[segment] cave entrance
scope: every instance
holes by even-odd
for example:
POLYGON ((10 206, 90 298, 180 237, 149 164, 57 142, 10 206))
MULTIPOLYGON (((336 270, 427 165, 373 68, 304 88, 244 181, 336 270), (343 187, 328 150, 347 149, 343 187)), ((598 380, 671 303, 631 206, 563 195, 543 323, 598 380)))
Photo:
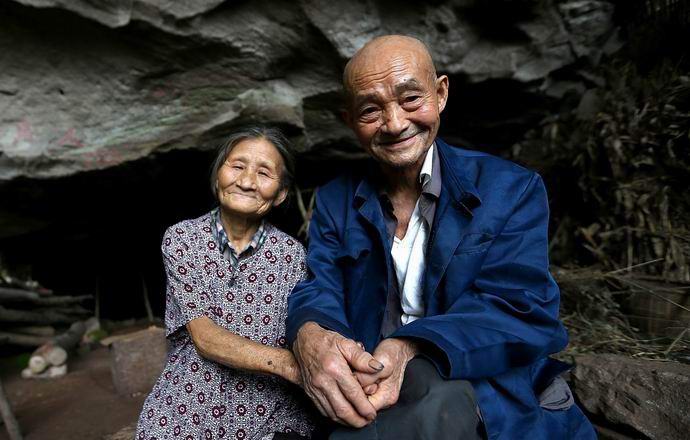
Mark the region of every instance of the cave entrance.
MULTIPOLYGON (((2 221, 4 232, 0 241, 0 252, 3 266, 19 276, 30 277, 59 294, 79 295, 98 294, 100 319, 115 320, 147 317, 143 293, 147 289, 154 316, 162 318, 164 310, 164 276, 160 252, 160 241, 166 228, 181 220, 202 215, 215 205, 209 187, 210 168, 214 155, 213 150, 181 150, 164 153, 104 170, 87 172, 64 178, 38 180, 18 179, 0 187, 2 221)), ((338 160, 315 157, 299 157, 298 184, 302 188, 311 188, 325 182, 343 170, 356 165, 356 161, 338 160)), ((286 209, 272 215, 270 221, 294 236, 304 221, 294 200, 286 209)))

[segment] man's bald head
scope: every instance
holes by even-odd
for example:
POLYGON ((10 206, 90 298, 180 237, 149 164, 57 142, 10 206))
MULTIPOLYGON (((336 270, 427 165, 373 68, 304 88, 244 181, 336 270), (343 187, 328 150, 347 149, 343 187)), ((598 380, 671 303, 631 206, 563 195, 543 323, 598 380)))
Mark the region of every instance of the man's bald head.
POLYGON ((354 55, 345 68, 343 83, 347 101, 343 114, 344 120, 353 131, 361 144, 386 170, 407 170, 414 174, 419 172, 426 153, 436 137, 440 123, 440 114, 445 107, 448 95, 448 78, 444 75, 438 78, 429 51, 422 42, 414 38, 397 35, 391 35, 377 38, 369 42, 354 55))
POLYGON ((421 41, 412 37, 401 35, 388 35, 375 38, 367 43, 355 53, 345 66, 343 77, 343 88, 349 105, 359 82, 364 79, 393 65, 403 62, 415 65, 420 69, 428 74, 428 80, 436 80, 436 72, 432 58, 426 45, 421 41))

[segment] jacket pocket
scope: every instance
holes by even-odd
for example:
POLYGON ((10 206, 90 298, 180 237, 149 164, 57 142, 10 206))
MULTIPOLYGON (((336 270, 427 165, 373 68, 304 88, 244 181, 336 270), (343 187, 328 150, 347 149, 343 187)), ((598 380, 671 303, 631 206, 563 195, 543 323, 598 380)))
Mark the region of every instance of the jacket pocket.
POLYGON ((369 238, 364 231, 355 228, 351 228, 346 230, 343 238, 342 247, 336 255, 335 257, 336 261, 356 260, 369 254, 371 250, 371 243, 369 238))
POLYGON ((453 255, 463 255, 481 253, 488 249, 494 241, 495 236, 487 233, 471 233, 473 232, 464 234, 460 241, 460 242, 453 255))
POLYGON ((357 229, 348 229, 344 236, 343 245, 335 257, 335 264, 341 271, 343 278, 343 286, 346 292, 356 292, 360 291, 364 280, 365 267, 367 261, 366 257, 371 253, 371 244, 364 232, 357 229))

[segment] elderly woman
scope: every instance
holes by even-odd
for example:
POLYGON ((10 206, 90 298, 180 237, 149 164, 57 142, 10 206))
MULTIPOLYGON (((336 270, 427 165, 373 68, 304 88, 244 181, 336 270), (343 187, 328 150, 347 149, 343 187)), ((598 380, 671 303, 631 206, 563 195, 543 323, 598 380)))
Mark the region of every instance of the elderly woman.
POLYGON ((294 286, 305 274, 305 251, 301 244, 263 219, 271 209, 285 201, 292 178, 294 163, 283 135, 276 129, 252 127, 237 132, 228 139, 219 151, 213 167, 211 185, 219 203, 217 208, 199 218, 183 221, 169 228, 164 235, 162 249, 167 277, 165 324, 169 345, 168 360, 161 375, 144 404, 137 430, 137 439, 274 439, 308 437, 312 428, 307 403, 299 389, 291 385, 301 383, 299 368, 291 352, 285 348, 284 325, 287 297, 294 286))

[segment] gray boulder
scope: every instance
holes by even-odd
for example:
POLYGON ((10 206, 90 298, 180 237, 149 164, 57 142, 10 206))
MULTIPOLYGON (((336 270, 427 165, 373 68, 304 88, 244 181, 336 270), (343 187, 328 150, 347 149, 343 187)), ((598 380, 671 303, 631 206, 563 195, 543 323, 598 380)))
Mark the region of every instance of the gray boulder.
POLYGON ((151 327, 147 329, 124 335, 115 337, 110 347, 111 351, 111 368, 113 383, 117 392, 123 395, 128 395, 136 393, 149 393, 162 371, 167 361, 167 348, 164 328, 151 327))
POLYGON ((613 424, 629 427, 651 439, 668 440, 686 440, 690 431, 690 365, 670 362, 639 360, 617 355, 592 355, 577 356, 575 360, 576 366, 571 375, 571 384, 583 407, 591 413, 602 417, 613 424))

